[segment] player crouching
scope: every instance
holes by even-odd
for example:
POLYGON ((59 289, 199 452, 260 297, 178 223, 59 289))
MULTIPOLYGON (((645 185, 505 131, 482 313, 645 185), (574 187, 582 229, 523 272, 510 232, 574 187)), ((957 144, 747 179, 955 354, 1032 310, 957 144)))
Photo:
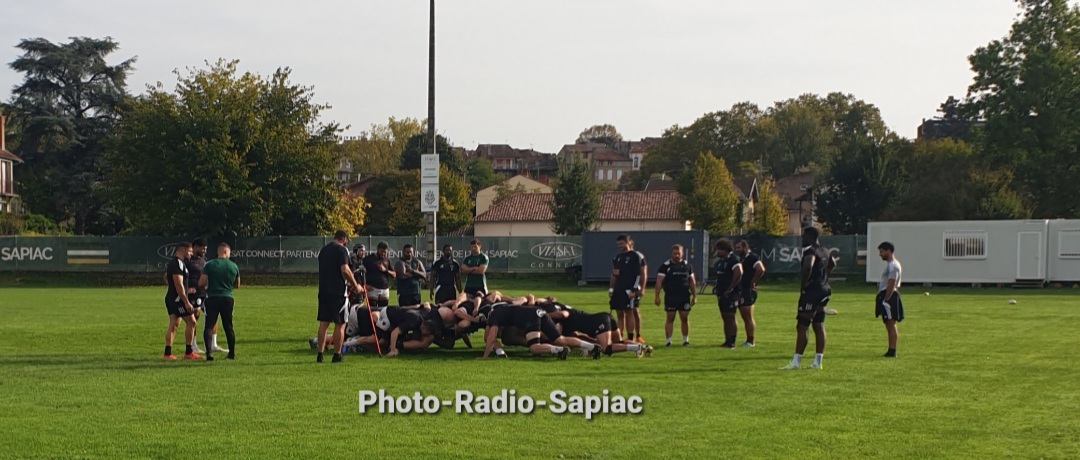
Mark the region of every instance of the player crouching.
POLYGON ((600 346, 576 338, 563 336, 545 310, 541 308, 521 307, 503 304, 494 307, 486 318, 485 339, 485 348, 481 358, 488 358, 493 350, 498 357, 507 357, 499 340, 500 328, 517 328, 524 332, 525 344, 533 355, 541 356, 548 354, 555 355, 561 360, 565 360, 569 354, 570 347, 577 347, 594 359, 599 359, 601 352, 600 346))

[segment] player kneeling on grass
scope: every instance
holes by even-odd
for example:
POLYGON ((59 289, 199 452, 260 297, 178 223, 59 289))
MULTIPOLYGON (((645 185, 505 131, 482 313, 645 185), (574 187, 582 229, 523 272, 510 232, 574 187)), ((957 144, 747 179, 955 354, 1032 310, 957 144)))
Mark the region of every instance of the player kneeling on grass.
POLYGON ((165 345, 163 358, 169 360, 177 359, 172 352, 172 344, 176 330, 181 319, 186 323, 185 336, 186 349, 184 359, 202 359, 200 355, 193 350, 193 343, 196 324, 194 316, 195 308, 191 303, 187 295, 189 271, 185 263, 192 256, 192 247, 190 243, 183 242, 176 246, 173 259, 167 264, 166 269, 167 292, 164 300, 169 317, 169 322, 165 336, 165 345))
POLYGON ((901 265, 894 255, 895 248, 893 244, 888 242, 884 242, 878 245, 879 255, 887 264, 879 282, 875 303, 876 316, 881 317, 887 331, 888 339, 888 349, 883 357, 895 357, 898 337, 897 324, 904 320, 904 312, 899 290, 901 285, 901 265))
POLYGON ((737 333, 736 313, 741 302, 740 282, 743 275, 742 266, 740 262, 733 252, 734 247, 730 239, 722 238, 715 245, 715 253, 718 258, 714 265, 716 276, 714 291, 717 297, 718 306, 722 317, 725 337, 725 341, 721 346, 725 348, 735 348, 737 333))
POLYGON ((661 305, 661 288, 664 293, 664 307, 666 314, 665 330, 666 340, 666 346, 671 346, 674 319, 677 311, 680 317, 683 346, 689 345, 688 336, 689 331, 688 316, 692 306, 696 303, 696 282, 692 267, 683 258, 683 245, 677 244, 671 248, 670 259, 662 264, 658 269, 655 287, 655 305, 661 305))
POLYGON ((825 310, 831 295, 831 288, 828 282, 828 277, 835 265, 828 248, 821 246, 818 240, 819 231, 813 227, 808 227, 803 230, 802 238, 804 250, 802 254, 800 280, 801 287, 797 318, 797 338, 795 352, 791 363, 779 369, 784 370, 799 369, 802 355, 808 343, 808 329, 812 324, 815 336, 816 353, 811 369, 821 369, 826 340, 826 336, 823 323, 826 315, 825 310))
POLYGON ((600 357, 601 350, 598 345, 569 337, 564 337, 544 309, 540 308, 501 305, 492 308, 490 314, 486 317, 485 340, 485 349, 481 358, 487 358, 493 350, 498 357, 507 357, 499 341, 500 328, 518 327, 524 334, 525 344, 533 355, 555 354, 560 359, 566 359, 569 353, 569 347, 578 347, 596 360, 600 357))
POLYGON ((427 348, 432 342, 434 338, 431 332, 431 324, 425 324, 426 311, 419 309, 411 309, 389 306, 380 309, 378 321, 376 323, 376 334, 389 333, 387 357, 398 356, 399 349, 412 350, 419 350, 427 348))

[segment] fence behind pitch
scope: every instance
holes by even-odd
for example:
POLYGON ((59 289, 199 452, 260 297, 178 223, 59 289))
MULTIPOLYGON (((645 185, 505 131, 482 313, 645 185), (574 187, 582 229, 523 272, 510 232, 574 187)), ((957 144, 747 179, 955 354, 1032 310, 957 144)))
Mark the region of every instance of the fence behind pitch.
MULTIPOLYGON (((164 237, 21 237, 0 237, 0 271, 77 272, 155 272, 163 270, 182 238, 164 237)), ((566 268, 581 264, 581 237, 480 237, 484 252, 490 257, 489 270, 493 273, 564 273, 566 268)), ((232 258, 245 273, 314 273, 318 271, 317 257, 319 250, 332 238, 328 237, 282 236, 275 237, 237 238, 226 240, 233 248, 232 258)), ((397 258, 403 245, 423 246, 423 237, 395 237, 363 236, 351 239, 349 247, 360 242, 372 252, 379 241, 386 241, 391 248, 390 257, 397 258)), ((471 237, 439 237, 438 245, 452 244, 458 261, 466 255, 471 237)), ((214 249, 219 240, 211 239, 208 257, 213 257, 214 249)), ((426 261, 430 260, 427 251, 420 251, 419 256, 426 261)))

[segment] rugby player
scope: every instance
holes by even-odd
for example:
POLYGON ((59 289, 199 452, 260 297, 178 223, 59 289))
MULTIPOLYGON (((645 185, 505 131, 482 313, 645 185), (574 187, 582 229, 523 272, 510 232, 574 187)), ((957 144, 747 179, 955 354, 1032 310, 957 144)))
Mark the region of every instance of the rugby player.
POLYGON ((185 333, 185 359, 199 359, 203 357, 193 349, 193 342, 196 323, 194 317, 195 309, 187 295, 189 271, 186 263, 192 254, 192 245, 186 241, 176 245, 174 256, 166 266, 167 291, 164 299, 167 312, 169 316, 169 322, 165 336, 165 345, 163 359, 170 360, 178 359, 172 353, 173 339, 180 320, 183 319, 186 325, 185 333))
POLYGON ((670 259, 666 261, 659 267, 655 284, 655 296, 654 303, 659 306, 661 302, 661 288, 664 293, 664 309, 666 313, 665 331, 666 339, 666 346, 671 346, 674 319, 677 311, 680 317, 683 346, 689 346, 688 336, 689 332, 688 315, 692 307, 696 302, 696 281, 692 266, 684 260, 684 249, 682 245, 676 243, 671 249, 670 259))
POLYGON ((808 329, 813 326, 815 337, 816 353, 810 369, 822 369, 822 362, 826 341, 824 323, 826 314, 825 309, 832 294, 828 279, 835 264, 828 249, 819 244, 819 231, 813 227, 806 227, 802 233, 803 250, 801 262, 800 285, 800 294, 797 310, 797 338, 794 356, 790 363, 779 369, 784 370, 799 369, 803 353, 808 343, 808 329))
POLYGON ((725 348, 734 348, 737 335, 737 326, 735 315, 741 299, 740 284, 743 273, 741 264, 733 252, 733 245, 730 239, 722 238, 714 245, 715 254, 718 258, 713 265, 716 276, 714 291, 722 318, 724 327, 725 341, 721 346, 725 348))

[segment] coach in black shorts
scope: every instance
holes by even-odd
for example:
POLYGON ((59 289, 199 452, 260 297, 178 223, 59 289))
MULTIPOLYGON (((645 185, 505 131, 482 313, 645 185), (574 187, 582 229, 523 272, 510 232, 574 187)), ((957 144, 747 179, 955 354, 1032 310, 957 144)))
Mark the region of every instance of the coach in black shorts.
POLYGON ((821 246, 818 240, 819 232, 815 227, 808 227, 803 230, 802 236, 804 249, 801 261, 802 267, 800 276, 801 284, 797 318, 797 337, 795 353, 791 362, 780 370, 799 369, 802 355, 808 343, 808 329, 813 326, 815 337, 816 353, 811 369, 821 369, 826 340, 824 325, 826 308, 832 292, 827 279, 835 265, 828 248, 821 246))
POLYGON ((340 230, 335 233, 333 240, 321 249, 318 256, 319 266, 318 312, 317 319, 319 323, 317 354, 317 362, 322 362, 326 339, 326 331, 330 323, 334 323, 333 341, 335 350, 332 362, 340 362, 342 358, 341 352, 344 341, 344 330, 347 319, 349 306, 349 288, 357 292, 359 289, 352 271, 349 266, 349 252, 345 245, 349 242, 346 231, 340 230))
POLYGON ((717 259, 713 265, 716 276, 714 290, 724 326, 725 340, 721 347, 734 348, 737 334, 736 312, 741 302, 741 293, 740 284, 743 273, 741 264, 733 252, 733 244, 730 239, 722 238, 715 244, 714 248, 717 259))

